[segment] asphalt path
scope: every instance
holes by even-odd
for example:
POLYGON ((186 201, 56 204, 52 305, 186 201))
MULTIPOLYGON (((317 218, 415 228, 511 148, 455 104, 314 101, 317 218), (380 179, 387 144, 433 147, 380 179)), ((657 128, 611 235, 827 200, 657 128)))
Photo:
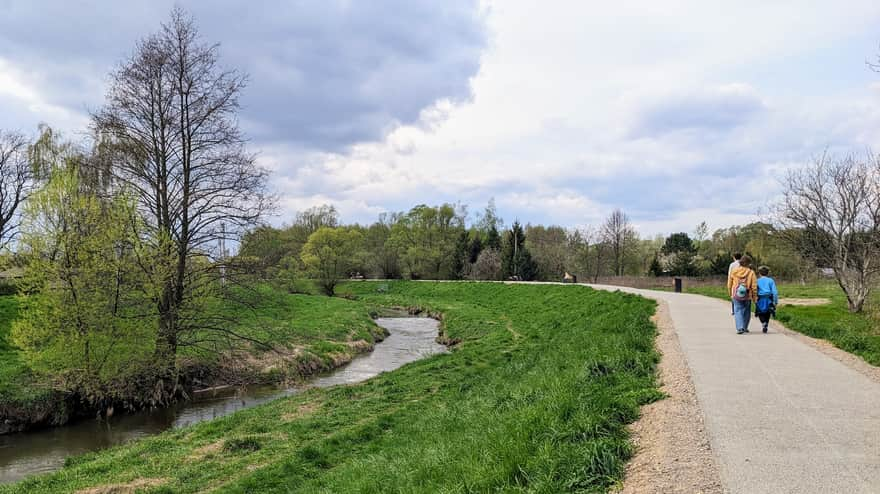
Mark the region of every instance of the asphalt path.
POLYGON ((725 490, 735 494, 782 493, 880 493, 880 383, 791 336, 779 331, 772 322, 769 333, 763 335, 759 322, 753 318, 750 334, 736 335, 729 303, 704 296, 610 286, 590 285, 600 289, 624 291, 667 302, 673 323, 690 370, 725 490))

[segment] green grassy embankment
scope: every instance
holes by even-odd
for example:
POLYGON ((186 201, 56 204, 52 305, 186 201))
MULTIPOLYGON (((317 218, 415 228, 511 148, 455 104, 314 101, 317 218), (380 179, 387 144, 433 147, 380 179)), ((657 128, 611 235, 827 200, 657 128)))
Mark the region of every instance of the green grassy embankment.
POLYGON ((412 307, 443 314, 443 335, 459 342, 452 352, 412 363, 358 385, 313 390, 215 420, 71 460, 63 470, 0 489, 0 493, 65 492, 99 486, 143 486, 150 492, 377 492, 604 492, 621 480, 624 466, 632 451, 625 425, 637 418, 640 406, 660 397, 654 373, 658 355, 654 349, 653 302, 631 295, 595 291, 585 287, 472 283, 351 283, 341 289, 354 295, 365 311, 383 307, 412 307))
MULTIPOLYGON (((827 298, 831 304, 808 306, 784 305, 777 310, 777 318, 788 328, 812 337, 824 339, 841 349, 859 356, 872 365, 880 366, 880 320, 876 311, 880 306, 880 294, 875 294, 866 306, 865 312, 858 314, 849 312, 845 295, 835 282, 815 282, 804 285, 797 283, 779 283, 780 298, 827 298)), ((686 289, 690 293, 696 293, 723 299, 729 299, 724 285, 686 289)))

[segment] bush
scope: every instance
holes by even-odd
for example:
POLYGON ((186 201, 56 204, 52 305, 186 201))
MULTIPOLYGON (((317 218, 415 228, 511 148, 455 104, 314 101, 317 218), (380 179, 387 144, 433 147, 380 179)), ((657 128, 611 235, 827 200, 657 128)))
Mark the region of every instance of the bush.
POLYGON ((18 285, 14 281, 8 280, 0 280, 0 296, 14 295, 18 293, 18 285))

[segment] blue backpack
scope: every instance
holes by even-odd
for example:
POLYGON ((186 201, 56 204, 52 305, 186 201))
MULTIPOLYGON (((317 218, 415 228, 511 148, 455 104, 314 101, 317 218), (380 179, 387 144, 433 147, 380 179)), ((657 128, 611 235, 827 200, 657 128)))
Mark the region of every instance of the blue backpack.
POLYGON ((744 301, 749 300, 749 290, 747 284, 747 279, 744 277, 740 277, 738 281, 733 293, 733 298, 738 301, 744 301))

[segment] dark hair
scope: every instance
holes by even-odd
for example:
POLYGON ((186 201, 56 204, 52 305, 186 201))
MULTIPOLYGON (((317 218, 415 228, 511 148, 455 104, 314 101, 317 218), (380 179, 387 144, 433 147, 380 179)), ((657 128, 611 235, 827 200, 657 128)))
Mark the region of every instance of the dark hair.
POLYGON ((760 275, 765 276, 769 275, 770 271, 769 267, 765 266, 760 266, 757 271, 760 275))
POLYGON ((743 256, 743 254, 739 252, 735 252, 733 255, 733 258, 736 260, 740 260, 743 256))
POLYGON ((748 255, 744 255, 739 259, 740 265, 740 266, 747 267, 751 266, 752 260, 748 255))

